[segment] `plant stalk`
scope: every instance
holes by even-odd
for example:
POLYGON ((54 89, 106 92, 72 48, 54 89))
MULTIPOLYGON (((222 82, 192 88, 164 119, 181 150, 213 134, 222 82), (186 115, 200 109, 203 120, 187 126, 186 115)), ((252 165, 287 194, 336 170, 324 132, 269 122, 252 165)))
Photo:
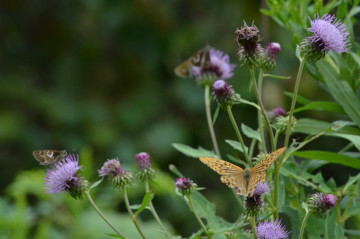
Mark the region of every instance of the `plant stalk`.
POLYGON ((110 222, 105 216, 102 212, 97 206, 93 200, 91 196, 89 191, 85 191, 85 193, 89 201, 99 215, 113 230, 119 235, 125 238, 126 238, 117 228, 110 223, 110 222))
POLYGON ((211 238, 209 233, 206 227, 203 223, 197 212, 194 207, 192 201, 191 194, 189 193, 188 195, 187 193, 189 206, 191 210, 194 214, 195 217, 199 223, 205 233, 209 239, 211 238))
POLYGON ((301 225, 300 232, 298 239, 302 239, 303 237, 304 232, 306 223, 308 219, 308 218, 310 215, 311 214, 309 210, 306 209, 306 212, 301 225))
POLYGON ((217 154, 218 158, 221 158, 221 156, 217 142, 215 133, 212 120, 210 104, 210 87, 211 86, 207 85, 205 87, 205 105, 207 121, 211 137, 214 149, 216 154, 217 154))
POLYGON ((137 222, 136 217, 134 217, 134 215, 130 207, 130 205, 127 194, 126 190, 126 186, 123 186, 123 195, 126 206, 127 209, 129 214, 130 214, 131 218, 139 233, 143 239, 146 239, 145 235, 144 235, 139 226, 137 222))
POLYGON ((244 143, 242 138, 241 133, 237 125, 234 117, 232 113, 231 106, 228 105, 227 107, 227 111, 231 122, 234 129, 236 133, 238 140, 240 143, 242 147, 245 158, 250 168, 252 168, 252 165, 248 155, 247 150, 244 143))
MULTIPOLYGON (((266 146, 265 136, 264 133, 263 122, 262 117, 260 112, 258 110, 258 124, 261 137, 262 143, 261 145, 260 143, 260 148, 262 152, 267 153, 266 146)), ((259 99, 262 103, 262 88, 264 75, 264 71, 261 67, 259 74, 258 81, 258 89, 259 99)))
POLYGON ((256 227, 255 216, 251 216, 251 222, 253 233, 254 239, 257 239, 256 232, 256 227))
MULTIPOLYGON (((152 213, 154 217, 162 229, 166 234, 167 238, 172 238, 169 235, 169 234, 163 224, 154 207, 152 203, 152 201, 150 201, 149 206, 150 206, 150 210, 152 213)), ((145 181, 145 191, 146 193, 150 192, 149 180, 147 178, 145 181)))

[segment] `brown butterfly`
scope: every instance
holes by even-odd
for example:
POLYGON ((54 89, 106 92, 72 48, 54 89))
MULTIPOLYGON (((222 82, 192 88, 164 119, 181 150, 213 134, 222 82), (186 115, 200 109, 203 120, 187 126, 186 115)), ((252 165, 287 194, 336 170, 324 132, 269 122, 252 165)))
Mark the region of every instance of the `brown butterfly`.
POLYGON ((210 52, 209 54, 210 46, 208 45, 202 49, 188 59, 183 62, 174 69, 176 75, 180 77, 185 78, 189 76, 191 76, 191 66, 197 66, 206 68, 211 66, 210 52))
POLYGON ((275 151, 267 156, 252 168, 253 169, 247 168, 243 169, 235 165, 223 160, 209 157, 200 157, 201 162, 208 166, 216 172, 221 175, 220 180, 225 184, 231 188, 235 189, 237 194, 249 197, 253 196, 254 191, 256 187, 259 182, 264 183, 266 178, 266 169, 286 150, 286 146, 275 151))
POLYGON ((47 150, 37 150, 33 152, 33 155, 38 162, 42 165, 48 165, 53 164, 57 161, 64 158, 67 154, 66 150, 51 150, 45 149, 47 150))

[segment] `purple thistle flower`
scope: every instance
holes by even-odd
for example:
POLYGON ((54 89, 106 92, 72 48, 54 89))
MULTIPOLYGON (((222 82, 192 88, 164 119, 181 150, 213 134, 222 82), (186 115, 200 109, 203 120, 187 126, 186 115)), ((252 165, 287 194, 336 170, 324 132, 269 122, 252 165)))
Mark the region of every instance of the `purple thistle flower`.
POLYGON ((275 42, 272 42, 268 44, 265 50, 265 55, 268 57, 276 60, 277 57, 281 50, 281 48, 280 44, 275 42))
POLYGON ((281 224, 281 220, 276 220, 273 222, 269 222, 267 219, 266 221, 258 223, 256 230, 257 230, 256 235, 258 238, 263 239, 277 239, 286 238, 289 236, 290 232, 286 230, 286 227, 281 224))
POLYGON ((272 110, 269 114, 270 118, 277 118, 279 116, 286 116, 286 111, 281 107, 276 107, 276 108, 272 110))
POLYGON ((103 177, 106 176, 112 177, 125 174, 125 170, 123 170, 120 163, 118 159, 111 159, 104 163, 100 170, 98 170, 99 176, 103 177))
POLYGON ((188 178, 182 177, 178 178, 176 180, 175 186, 179 189, 183 191, 191 189, 193 186, 193 181, 188 178))
POLYGON ((136 154, 136 162, 138 170, 142 170, 152 168, 152 165, 150 159, 150 155, 146 152, 143 152, 136 154))
POLYGON ((202 76, 209 77, 207 76, 212 76, 216 79, 227 79, 232 77, 233 75, 233 71, 236 65, 234 64, 230 64, 230 60, 229 55, 225 54, 221 51, 214 48, 210 48, 209 52, 210 56, 210 66, 205 67, 199 66, 192 66, 192 74, 199 80, 202 76))
POLYGON ((75 190, 83 180, 82 178, 77 175, 77 171, 82 170, 82 166, 78 166, 79 160, 79 155, 67 155, 67 157, 60 161, 52 165, 52 169, 49 169, 46 174, 45 181, 45 188, 47 189, 46 193, 53 193, 64 192, 71 193, 71 190, 75 190))
POLYGON ((267 193, 271 191, 271 184, 268 184, 266 180, 264 183, 259 182, 256 187, 254 193, 254 195, 259 195, 259 196, 265 193, 267 193))
POLYGON ((223 80, 218 80, 213 84, 212 95, 214 95, 214 101, 216 101, 221 104, 224 103, 230 103, 231 105, 231 100, 234 95, 235 95, 235 91, 233 90, 232 86, 228 84, 223 80))
POLYGON ((265 204, 263 200, 260 195, 256 195, 254 194, 253 196, 249 197, 248 196, 244 202, 245 212, 248 215, 254 216, 256 217, 260 211, 264 206, 265 204))
POLYGON ((349 52, 350 44, 349 34, 346 29, 345 25, 341 22, 336 17, 329 14, 325 14, 322 18, 319 18, 319 15, 315 16, 313 21, 310 18, 311 27, 306 30, 314 34, 308 38, 312 44, 316 44, 321 50, 326 53, 330 50, 332 50, 338 53, 349 52))
POLYGON ((311 195, 308 201, 309 207, 311 211, 315 214, 320 217, 324 217, 326 216, 328 211, 337 204, 337 200, 336 196, 332 195, 333 194, 316 193, 312 195, 311 195))

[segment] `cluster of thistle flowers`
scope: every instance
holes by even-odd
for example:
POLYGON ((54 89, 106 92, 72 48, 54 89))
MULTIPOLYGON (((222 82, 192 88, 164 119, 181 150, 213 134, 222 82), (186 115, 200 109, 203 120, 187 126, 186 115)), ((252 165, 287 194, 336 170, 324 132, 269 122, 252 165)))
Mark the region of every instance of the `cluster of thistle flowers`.
MULTIPOLYGON (((55 193, 64 192, 75 198, 81 198, 84 192, 89 189, 90 183, 82 177, 79 172, 83 166, 79 166, 79 156, 70 154, 65 158, 51 166, 53 167, 48 170, 45 179, 45 186, 47 193, 55 193)), ((133 173, 130 172, 123 169, 118 159, 111 159, 104 163, 100 170, 98 170, 99 176, 103 178, 103 177, 107 176, 112 183, 113 187, 119 189, 132 184, 134 177, 133 173)), ((155 172, 152 167, 149 154, 145 152, 135 155, 138 172, 137 170, 136 176, 142 181, 153 179, 155 172)))

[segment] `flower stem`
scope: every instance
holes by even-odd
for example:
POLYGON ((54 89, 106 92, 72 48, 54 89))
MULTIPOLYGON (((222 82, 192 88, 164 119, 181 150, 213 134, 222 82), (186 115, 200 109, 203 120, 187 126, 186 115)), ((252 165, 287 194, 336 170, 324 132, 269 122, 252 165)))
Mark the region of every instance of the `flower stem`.
POLYGON ((300 63, 297 76, 294 90, 293 95, 290 111, 289 116, 289 120, 287 126, 285 137, 284 147, 288 147, 290 134, 291 124, 292 119, 294 112, 296 101, 300 83, 304 65, 306 61, 306 59, 307 58, 303 57, 300 62, 300 63))
POLYGON ((251 222, 254 238, 255 239, 257 239, 256 232, 256 227, 255 216, 251 216, 251 222))
MULTIPOLYGON (((166 234, 167 238, 172 238, 169 235, 169 234, 164 226, 155 209, 152 203, 152 201, 150 201, 149 206, 150 206, 150 210, 152 213, 154 217, 155 218, 162 229, 166 234)), ((146 193, 150 192, 149 180, 147 178, 145 181, 145 191, 146 193)))
POLYGON ((270 122, 265 111, 264 107, 260 98, 258 89, 255 78, 255 73, 253 68, 250 69, 250 70, 252 81, 254 85, 254 89, 257 100, 259 105, 260 105, 261 111, 262 114, 265 120, 266 126, 268 130, 272 151, 274 151, 276 146, 275 147, 274 140, 274 135, 271 127, 270 122))
POLYGON ((125 238, 126 238, 117 228, 110 223, 110 222, 101 211, 96 205, 91 196, 89 191, 85 191, 85 193, 87 197, 91 204, 99 215, 113 230, 119 235, 125 238))
POLYGON ((245 158, 250 168, 251 167, 252 169, 252 165, 248 155, 247 150, 244 143, 239 129, 237 125, 234 117, 232 113, 231 106, 228 105, 227 107, 227 111, 231 122, 234 129, 236 133, 238 140, 240 143, 242 147, 245 158))
POLYGON ((190 193, 186 195, 188 195, 188 200, 189 206, 191 210, 194 214, 195 217, 201 226, 208 238, 211 238, 209 233, 206 227, 203 223, 194 207, 192 201, 191 195, 190 193))
MULTIPOLYGON (((264 152, 266 153, 266 144, 264 132, 262 117, 260 112, 258 110, 258 124, 261 137, 262 143, 261 145, 260 143, 260 149, 264 152)), ((263 83, 264 71, 263 69, 260 69, 258 80, 258 87, 259 99, 262 103, 262 87, 263 83)))
POLYGON ((211 86, 207 85, 205 87, 205 105, 207 120, 208 125, 212 141, 215 152, 217 154, 218 158, 221 158, 220 152, 218 146, 214 129, 212 119, 210 105, 210 87, 211 86))
POLYGON ((301 225, 300 233, 298 239, 302 239, 303 237, 304 232, 306 223, 308 219, 308 218, 310 215, 310 211, 306 209, 306 212, 301 225))
POLYGON ((325 228, 324 237, 325 239, 329 239, 328 236, 328 214, 325 219, 325 223, 324 228, 325 226, 324 230, 325 228))
POLYGON ((146 238, 140 228, 137 222, 136 217, 134 217, 134 215, 130 207, 130 206, 126 190, 126 186, 123 186, 123 195, 126 206, 127 209, 129 214, 130 214, 131 218, 133 221, 133 222, 137 229, 143 239, 147 239, 146 238))

